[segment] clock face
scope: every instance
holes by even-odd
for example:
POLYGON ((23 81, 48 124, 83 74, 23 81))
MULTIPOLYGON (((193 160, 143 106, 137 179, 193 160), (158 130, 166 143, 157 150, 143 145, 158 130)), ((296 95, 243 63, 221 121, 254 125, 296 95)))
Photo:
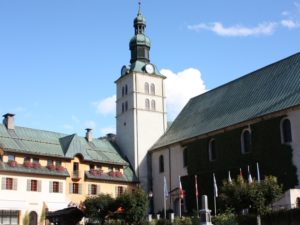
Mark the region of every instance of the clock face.
POLYGON ((154 66, 151 64, 147 64, 145 67, 146 72, 150 74, 154 73, 154 66))
POLYGON ((127 74, 127 70, 128 71, 126 66, 124 65, 121 70, 121 75, 123 76, 127 74))

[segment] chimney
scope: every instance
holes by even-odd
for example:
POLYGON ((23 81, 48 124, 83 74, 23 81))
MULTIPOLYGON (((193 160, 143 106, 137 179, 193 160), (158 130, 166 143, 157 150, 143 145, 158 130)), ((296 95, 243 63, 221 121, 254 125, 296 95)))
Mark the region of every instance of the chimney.
POLYGON ((88 142, 92 142, 93 139, 92 134, 92 129, 91 128, 87 128, 86 131, 86 138, 88 142))
POLYGON ((14 129, 14 118, 15 114, 9 113, 6 114, 2 116, 5 118, 3 119, 3 123, 6 127, 8 129, 14 129))

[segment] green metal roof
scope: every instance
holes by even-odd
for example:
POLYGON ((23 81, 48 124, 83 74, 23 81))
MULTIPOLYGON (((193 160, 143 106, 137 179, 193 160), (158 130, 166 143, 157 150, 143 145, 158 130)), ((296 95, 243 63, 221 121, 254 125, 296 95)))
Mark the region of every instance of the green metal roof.
POLYGON ((295 106, 300 105, 300 52, 287 58, 272 64, 212 90, 191 99, 183 109, 168 130, 154 145, 151 149, 156 149, 168 145, 202 135, 246 121, 295 106))
POLYGON ((128 165, 128 163, 120 154, 116 146, 104 138, 96 139, 89 143, 86 139, 75 134, 69 135, 53 132, 21 127, 16 126, 14 130, 8 129, 2 124, 0 124, 0 145, 4 150, 27 154, 42 155, 53 157, 72 158, 76 155, 80 154, 85 160, 103 163, 122 165, 128 165))

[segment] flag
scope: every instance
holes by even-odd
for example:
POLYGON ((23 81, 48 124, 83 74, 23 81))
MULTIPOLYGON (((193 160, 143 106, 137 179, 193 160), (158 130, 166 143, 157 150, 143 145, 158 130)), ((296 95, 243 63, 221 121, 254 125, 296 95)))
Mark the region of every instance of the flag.
POLYGON ((253 182, 252 177, 250 172, 250 168, 248 164, 248 183, 251 184, 253 182))
POLYGON ((184 192, 182 188, 180 176, 179 177, 179 199, 183 199, 184 197, 184 192))
POLYGON ((214 196, 217 197, 218 197, 218 189, 215 177, 215 175, 213 172, 213 176, 214 190, 214 196))
POLYGON ((257 182, 260 183, 261 182, 260 177, 259 165, 257 161, 256 165, 257 169, 257 182))
POLYGON ((240 170, 240 177, 243 178, 243 175, 241 167, 240 170))
POLYGON ((232 184, 232 181, 230 171, 228 171, 228 183, 232 184))
POLYGON ((195 196, 198 197, 198 190, 197 179, 197 175, 195 175, 195 196))
POLYGON ((167 185, 166 178, 164 175, 164 198, 167 198, 168 196, 168 190, 167 185))

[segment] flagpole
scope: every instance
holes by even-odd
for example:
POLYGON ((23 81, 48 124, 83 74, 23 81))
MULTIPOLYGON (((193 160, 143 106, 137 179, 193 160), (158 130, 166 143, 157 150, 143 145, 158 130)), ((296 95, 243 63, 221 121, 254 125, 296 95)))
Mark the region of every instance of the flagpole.
POLYGON ((164 195, 163 193, 164 199, 164 219, 166 219, 166 200, 168 196, 168 192, 167 187, 166 178, 164 175, 164 190, 163 191, 164 195))
POLYGON ((182 191, 181 180, 179 175, 179 218, 181 218, 181 213, 182 215, 181 210, 181 198, 182 192, 181 194, 182 191))
POLYGON ((216 215, 216 199, 218 196, 218 190, 216 181, 214 172, 213 175, 213 179, 214 193, 214 215, 216 215))
POLYGON ((216 215, 216 196, 214 194, 214 215, 216 215))
POLYGON ((198 196, 198 188, 197 179, 197 175, 195 175, 195 191, 196 199, 196 203, 197 217, 199 217, 199 211, 198 196))

